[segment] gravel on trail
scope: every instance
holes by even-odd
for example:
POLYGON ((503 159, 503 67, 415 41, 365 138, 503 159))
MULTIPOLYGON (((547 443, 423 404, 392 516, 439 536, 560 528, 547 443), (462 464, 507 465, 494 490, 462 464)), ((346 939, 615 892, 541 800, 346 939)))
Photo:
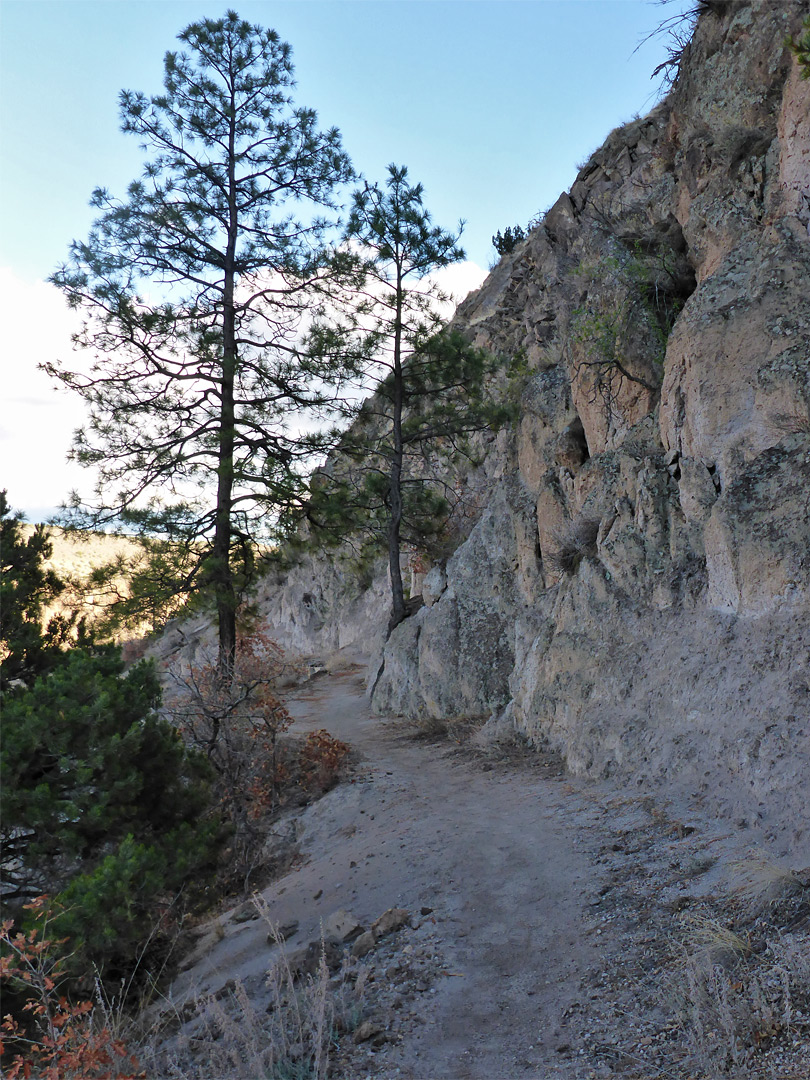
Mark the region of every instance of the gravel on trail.
MULTIPOLYGON (((701 1077, 710 1073, 692 1072, 675 999, 684 915, 702 910, 727 889, 724 873, 751 841, 723 822, 708 822, 638 795, 570 778, 552 756, 491 747, 489 751, 417 738, 412 727, 371 714, 358 668, 316 678, 291 693, 287 703, 298 735, 324 728, 353 747, 356 762, 345 781, 279 826, 279 836, 296 845, 297 856, 291 870, 261 891, 292 955, 332 927, 365 966, 363 1015, 336 1051, 333 1075, 343 1080, 471 1080, 701 1077)), ((228 980, 239 979, 248 994, 261 1001, 273 946, 267 944, 267 927, 241 906, 220 916, 214 936, 172 987, 172 998, 222 994, 228 980)), ((775 1030, 773 1051, 762 1072, 731 1071, 729 1076, 800 1077, 809 1060, 803 1040, 775 1030)))

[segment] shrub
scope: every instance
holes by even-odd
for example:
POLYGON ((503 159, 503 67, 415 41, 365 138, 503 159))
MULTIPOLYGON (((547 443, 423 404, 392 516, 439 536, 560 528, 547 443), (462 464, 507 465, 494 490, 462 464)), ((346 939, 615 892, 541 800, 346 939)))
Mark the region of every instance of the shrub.
POLYGON ((329 790, 337 781, 340 767, 350 752, 350 747, 340 740, 332 736, 328 731, 321 729, 308 735, 300 752, 301 784, 308 792, 323 793, 329 790))
POLYGON ((554 533, 553 538, 557 548, 545 557, 545 561, 548 568, 561 574, 574 574, 583 558, 596 554, 598 533, 601 522, 599 518, 582 515, 554 533))
POLYGON ((66 980, 64 941, 54 941, 49 935, 49 906, 43 896, 27 906, 35 926, 26 933, 13 932, 11 922, 4 922, 0 928, 0 979, 5 984, 4 1005, 9 1008, 8 994, 19 1005, 16 1017, 7 1011, 0 1028, 0 1053, 8 1080, 35 1075, 40 1080, 133 1080, 142 1076, 135 1058, 129 1055, 122 1041, 116 1039, 107 1025, 98 1022, 96 1008, 90 999, 71 1003, 63 991, 66 980))
POLYGON ((177 660, 168 670, 174 686, 167 706, 185 740, 208 760, 214 772, 214 789, 221 811, 233 826, 230 872, 235 880, 250 873, 263 838, 255 819, 278 805, 281 787, 290 771, 279 741, 292 722, 278 689, 280 681, 294 672, 293 666, 287 661, 281 648, 261 631, 240 636, 231 681, 225 684, 220 677, 216 652, 203 650, 199 658, 190 664, 177 660))
POLYGON ((502 234, 500 230, 492 237, 492 243, 496 250, 499 256, 511 253, 519 243, 521 243, 526 237, 526 233, 520 225, 506 228, 502 234))

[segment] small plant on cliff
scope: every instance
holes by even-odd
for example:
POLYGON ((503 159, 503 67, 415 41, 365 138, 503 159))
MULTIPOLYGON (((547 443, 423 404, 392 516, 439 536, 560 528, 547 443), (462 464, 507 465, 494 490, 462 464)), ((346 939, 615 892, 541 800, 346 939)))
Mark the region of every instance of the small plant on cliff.
POLYGON ((790 35, 786 40, 786 44, 794 54, 801 70, 801 78, 810 80, 810 14, 803 19, 802 25, 804 32, 799 36, 790 35))
POLYGON ((577 375, 589 375, 592 402, 601 399, 608 413, 614 413, 623 383, 632 382, 652 394, 657 393, 670 332, 685 302, 688 286, 675 271, 666 253, 649 257, 637 243, 630 251, 622 250, 617 256, 603 259, 597 264, 581 264, 574 272, 590 286, 584 303, 572 313, 570 343, 577 347, 573 366, 577 375), (640 364, 627 347, 634 339, 640 341, 647 362, 640 364))
POLYGON ((581 515, 554 533, 555 549, 546 556, 546 564, 550 570, 563 574, 573 575, 583 559, 596 553, 598 532, 601 522, 599 518, 586 515, 581 515))
POLYGON ((810 434, 810 414, 796 409, 790 412, 783 412, 771 414, 769 418, 772 425, 776 431, 786 435, 801 434, 810 434))
POLYGON ((526 237, 526 233, 520 225, 512 227, 506 227, 502 234, 500 230, 492 237, 492 243, 499 256, 511 253, 519 243, 521 243, 526 237))

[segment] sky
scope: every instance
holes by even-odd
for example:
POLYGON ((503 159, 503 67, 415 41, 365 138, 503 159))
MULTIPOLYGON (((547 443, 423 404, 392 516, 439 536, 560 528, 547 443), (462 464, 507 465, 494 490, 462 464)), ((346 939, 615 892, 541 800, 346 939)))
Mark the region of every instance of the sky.
MULTIPOLYGON (((436 223, 450 230, 463 218, 467 264, 455 270, 452 285, 458 296, 479 284, 496 255, 490 241, 496 230, 530 221, 572 184, 578 167, 615 127, 652 108, 660 95, 651 74, 666 53, 663 36, 643 40, 688 0, 664 8, 654 0, 232 0, 230 5, 251 22, 274 29, 293 47, 297 104, 316 109, 323 127, 337 126, 357 170, 371 181, 384 180, 388 163, 404 164, 425 189, 425 202, 436 223)), ((46 279, 66 256, 71 239, 84 239, 94 216, 87 202, 94 187, 102 185, 121 195, 144 163, 135 139, 119 131, 118 94, 122 88, 160 93, 165 51, 179 47, 174 38, 189 22, 222 15, 229 4, 204 0, 0 0, 0 316, 3 325, 0 430, 0 486, 8 488, 10 503, 33 521, 47 518, 74 487, 89 490, 89 477, 65 460, 73 431, 83 420, 81 401, 53 388, 36 364, 56 358, 69 361, 75 317, 46 279)))

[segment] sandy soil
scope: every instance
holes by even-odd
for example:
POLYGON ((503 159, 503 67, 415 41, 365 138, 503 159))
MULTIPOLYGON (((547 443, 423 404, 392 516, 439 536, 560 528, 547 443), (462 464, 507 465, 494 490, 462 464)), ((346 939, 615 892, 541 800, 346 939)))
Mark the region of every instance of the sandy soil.
MULTIPOLYGON (((300 857, 291 871, 263 891, 278 924, 300 923, 286 947, 292 950, 319 937, 322 923, 341 908, 366 927, 390 907, 411 912, 410 927, 388 938, 372 956, 365 1013, 382 1029, 375 1043, 344 1042, 336 1074, 345 1080, 373 1077, 379 1080, 484 1080, 666 1076, 655 1063, 677 1051, 671 987, 673 944, 684 911, 723 890, 723 868, 742 850, 740 838, 707 822, 685 821, 651 800, 571 781, 554 760, 536 755, 471 754, 447 742, 437 745, 414 739, 400 723, 371 716, 357 671, 317 678, 288 702, 300 733, 324 727, 356 748, 359 760, 350 779, 298 814, 294 825, 300 857)), ((261 1002, 272 951, 261 920, 237 921, 232 911, 221 916, 211 947, 171 988, 173 1001, 220 992, 227 979, 241 978, 248 993, 261 1002)), ((800 1076, 771 1066, 767 1076, 800 1076)))

